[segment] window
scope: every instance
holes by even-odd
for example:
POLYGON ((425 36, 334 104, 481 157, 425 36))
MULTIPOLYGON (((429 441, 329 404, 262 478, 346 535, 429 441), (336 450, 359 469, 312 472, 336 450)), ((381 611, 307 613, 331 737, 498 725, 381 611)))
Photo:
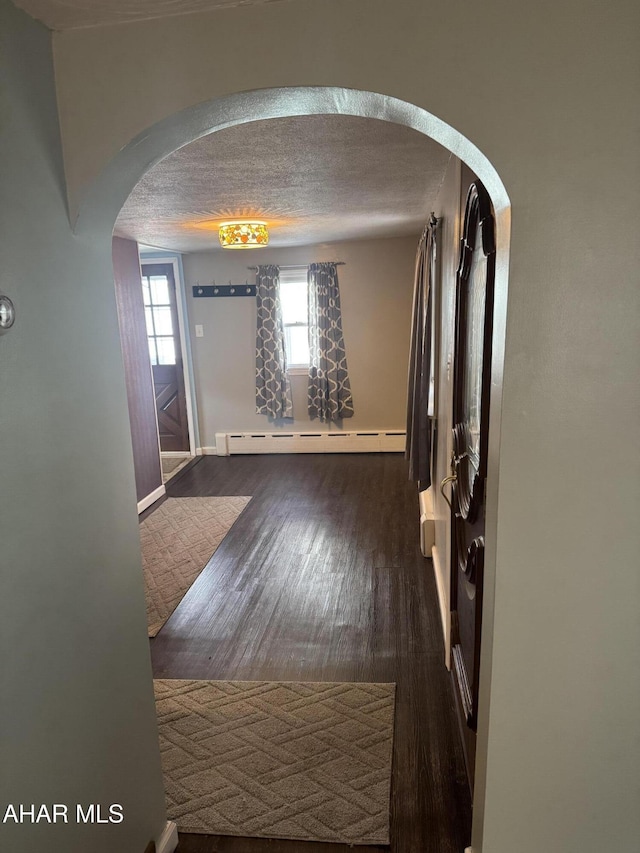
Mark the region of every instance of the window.
POLYGON ((307 288, 307 266, 290 269, 280 269, 280 290, 287 361, 288 368, 308 368, 309 362, 307 288))
POLYGON ((152 365, 171 365, 176 364, 172 310, 168 279, 166 275, 151 275, 142 277, 143 294, 149 350, 152 365))

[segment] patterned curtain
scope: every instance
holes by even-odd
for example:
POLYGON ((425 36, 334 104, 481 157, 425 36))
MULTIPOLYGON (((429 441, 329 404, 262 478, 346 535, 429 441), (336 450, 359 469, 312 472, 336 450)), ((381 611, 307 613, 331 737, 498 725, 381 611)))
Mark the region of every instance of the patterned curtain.
POLYGON ((279 267, 272 265, 258 267, 256 278, 257 320, 256 345, 256 413, 265 414, 271 419, 293 418, 293 410, 290 383, 287 372, 279 281, 279 267))
POLYGON ((317 418, 324 423, 354 416, 354 410, 348 373, 342 326, 340 298, 337 272, 335 263, 318 263, 309 265, 308 276, 308 306, 310 361, 308 383, 308 411, 310 418, 317 418))
POLYGON ((433 216, 421 235, 417 250, 413 309, 411 346, 409 368, 407 428, 405 457, 409 462, 409 479, 417 482, 421 492, 431 485, 431 459, 433 418, 435 411, 432 347, 432 310, 433 278, 435 267, 436 233, 438 222, 433 216))

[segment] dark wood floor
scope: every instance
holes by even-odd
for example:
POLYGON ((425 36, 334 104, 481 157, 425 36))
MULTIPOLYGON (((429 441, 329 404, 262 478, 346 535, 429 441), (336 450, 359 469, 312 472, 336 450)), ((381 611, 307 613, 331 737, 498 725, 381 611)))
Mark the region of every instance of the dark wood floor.
MULTIPOLYGON (((155 677, 252 680, 397 682, 397 696, 392 787, 391 844, 392 853, 461 853, 470 842, 471 806, 450 679, 443 662, 443 642, 431 562, 424 559, 419 550, 416 487, 406 481, 406 464, 399 454, 314 455, 206 457, 168 486, 169 496, 250 495, 254 497, 166 625, 150 644, 155 677)), ((181 835, 179 853, 344 853, 351 848, 341 845, 190 835, 181 835)), ((379 848, 356 848, 365 853, 379 848)))

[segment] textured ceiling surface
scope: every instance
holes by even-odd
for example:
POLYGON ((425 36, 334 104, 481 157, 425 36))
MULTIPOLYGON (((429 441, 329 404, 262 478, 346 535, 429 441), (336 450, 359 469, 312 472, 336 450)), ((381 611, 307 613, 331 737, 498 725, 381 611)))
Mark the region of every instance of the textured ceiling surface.
POLYGON ((424 135, 409 128, 374 119, 329 115, 274 119, 239 125, 211 134, 178 150, 151 169, 134 189, 117 219, 115 234, 149 245, 185 252, 218 249, 217 227, 223 220, 256 217, 269 224, 271 246, 311 245, 326 242, 419 234, 426 220, 445 172, 450 153, 424 135))
POLYGON ((118 24, 210 10, 227 7, 260 4, 272 2, 282 2, 282 0, 14 0, 14 4, 50 28, 56 31, 95 26, 118 24))

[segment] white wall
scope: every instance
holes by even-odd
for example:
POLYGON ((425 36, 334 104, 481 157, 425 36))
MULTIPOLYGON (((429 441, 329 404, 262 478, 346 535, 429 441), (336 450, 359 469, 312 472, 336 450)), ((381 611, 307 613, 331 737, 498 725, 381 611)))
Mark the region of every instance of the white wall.
MULTIPOLYGON (((137 134, 178 111, 225 94, 274 86, 337 86, 382 93, 426 109, 471 140, 492 161, 512 201, 511 262, 504 372, 494 371, 494 391, 503 388, 499 470, 495 430, 490 450, 488 572, 486 590, 474 840, 475 853, 591 853, 636 851, 640 834, 637 709, 640 701, 639 538, 638 381, 639 163, 638 36, 640 8, 636 0, 570 0, 523 4, 505 0, 433 4, 418 0, 293 0, 116 27, 81 30, 55 35, 56 68, 67 177, 73 205, 107 164, 137 134), (150 44, 165 46, 161 52, 141 49, 150 44)), ((76 354, 112 348, 99 331, 76 354)), ((102 267, 90 279, 108 284, 108 260, 105 246, 102 267)), ((55 306, 79 305, 63 290, 55 306)), ((109 583, 109 594, 126 600, 126 594, 109 583)))
POLYGON ((326 244, 316 247, 272 248, 243 252, 219 251, 184 255, 184 267, 188 290, 188 304, 202 447, 215 446, 215 432, 269 430, 324 431, 338 427, 309 420, 306 405, 306 375, 291 375, 294 421, 274 423, 255 413, 255 350, 256 316, 255 298, 193 298, 192 285, 199 284, 255 283, 255 273, 246 268, 257 263, 304 264, 326 260, 343 260, 346 265, 338 267, 345 342, 355 411, 354 417, 342 421, 342 429, 404 429, 406 425, 406 393, 413 283, 417 237, 326 244), (195 338, 194 324, 203 324, 205 337, 195 338))
POLYGON ((140 853, 163 828, 165 816, 143 594, 132 455, 111 262, 110 239, 99 246, 74 239, 67 217, 49 33, 6 0, 0 0, 0 76, 2 80, 2 120, 0 128, 0 290, 15 300, 16 325, 0 338, 0 711, 0 813, 10 804, 66 804, 70 809, 68 824, 0 823, 0 849, 20 853, 49 850, 70 853, 140 853), (123 823, 84 827, 75 823, 75 804, 123 804, 123 823))

